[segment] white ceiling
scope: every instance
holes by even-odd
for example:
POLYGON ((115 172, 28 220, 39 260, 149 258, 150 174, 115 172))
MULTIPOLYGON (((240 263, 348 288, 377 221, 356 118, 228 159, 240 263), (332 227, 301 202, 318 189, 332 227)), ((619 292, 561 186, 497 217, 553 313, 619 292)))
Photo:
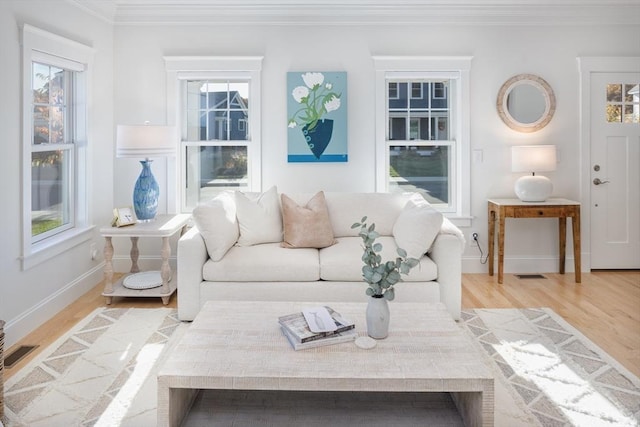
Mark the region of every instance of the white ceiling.
POLYGON ((640 21, 640 0, 321 0, 91 0, 66 0, 114 25, 213 23, 220 24, 332 25, 436 24, 525 25, 557 25, 628 24, 637 25, 640 21))

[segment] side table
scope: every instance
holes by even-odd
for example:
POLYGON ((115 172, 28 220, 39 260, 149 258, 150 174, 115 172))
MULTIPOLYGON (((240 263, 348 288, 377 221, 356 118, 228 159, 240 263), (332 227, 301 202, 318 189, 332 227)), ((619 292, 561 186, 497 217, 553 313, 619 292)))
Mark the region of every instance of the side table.
POLYGON ((489 243, 488 256, 489 275, 493 277, 494 269, 495 224, 498 223, 498 283, 503 283, 505 218, 544 218, 555 217, 559 218, 559 270, 560 274, 565 274, 566 230, 566 217, 572 218, 575 277, 576 284, 581 282, 581 252, 580 229, 580 202, 557 198, 539 202, 524 202, 518 199, 488 199, 488 239, 489 243))
POLYGON ((100 233, 105 239, 104 253, 105 257, 104 277, 105 285, 102 295, 106 297, 106 303, 111 304, 113 297, 161 297, 164 305, 168 304, 170 297, 177 288, 177 279, 173 277, 169 261, 171 253, 170 238, 178 232, 183 233, 190 218, 189 214, 167 214, 163 215, 157 215, 154 221, 141 223, 122 227, 105 226, 100 229, 100 233), (129 237, 131 241, 131 249, 130 253, 131 263, 130 274, 140 273, 138 265, 139 250, 137 244, 140 237, 153 237, 162 239, 162 248, 161 252, 162 262, 160 273, 163 285, 148 289, 130 289, 123 286, 124 277, 113 284, 113 252, 112 237, 129 237))

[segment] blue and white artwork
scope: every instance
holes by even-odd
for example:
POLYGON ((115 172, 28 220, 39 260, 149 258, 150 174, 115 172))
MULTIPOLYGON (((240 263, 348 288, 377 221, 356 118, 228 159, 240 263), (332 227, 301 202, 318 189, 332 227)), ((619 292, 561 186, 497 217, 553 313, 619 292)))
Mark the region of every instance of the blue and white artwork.
POLYGON ((347 72, 287 72, 287 87, 288 145, 288 162, 348 162, 347 139, 347 72))

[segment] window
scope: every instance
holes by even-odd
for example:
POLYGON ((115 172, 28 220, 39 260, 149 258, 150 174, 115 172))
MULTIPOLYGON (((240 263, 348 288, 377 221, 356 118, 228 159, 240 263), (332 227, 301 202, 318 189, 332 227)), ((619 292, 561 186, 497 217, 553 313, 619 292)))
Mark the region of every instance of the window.
POLYGON ((423 97, 423 83, 419 82, 412 82, 410 83, 411 91, 411 99, 422 99, 423 97))
POLYGON ((75 154, 73 124, 73 85, 77 72, 39 62, 32 62, 32 124, 33 140, 31 146, 31 227, 32 241, 36 242, 73 227, 75 223, 73 208, 73 170, 75 154))
POLYGON ((398 87, 397 83, 389 83, 388 88, 389 92, 388 93, 389 99, 398 99, 399 94, 398 93, 398 87))
POLYGON ((446 84, 442 82, 434 82, 432 88, 433 86, 433 98, 436 99, 444 99, 447 97, 446 84))
POLYGON ((376 117, 376 154, 378 167, 376 171, 376 191, 402 192, 418 191, 432 204, 460 225, 466 225, 470 220, 469 144, 468 85, 470 58, 427 58, 375 57, 376 75, 376 117))
POLYGON ((178 127, 181 131, 180 157, 177 176, 180 205, 181 212, 189 212, 200 203, 210 199, 222 190, 260 191, 260 150, 259 93, 261 57, 207 57, 199 58, 165 57, 168 75, 168 94, 176 93, 175 99, 169 101, 178 127))
POLYGON ((636 83, 632 84, 616 84, 607 84, 606 102, 607 100, 606 111, 606 121, 609 123, 640 123, 640 93, 639 89, 640 85, 636 83))
POLYGON ((22 30, 23 44, 23 192, 24 196, 23 207, 24 224, 23 233, 23 267, 27 268, 78 243, 78 239, 88 239, 88 202, 86 182, 86 134, 88 83, 88 65, 93 55, 93 49, 27 25, 22 30))

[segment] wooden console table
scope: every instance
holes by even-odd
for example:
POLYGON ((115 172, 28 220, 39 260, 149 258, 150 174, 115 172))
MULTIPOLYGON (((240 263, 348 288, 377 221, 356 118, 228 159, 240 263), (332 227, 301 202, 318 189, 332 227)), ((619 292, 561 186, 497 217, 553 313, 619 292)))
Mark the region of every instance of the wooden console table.
POLYGON ((505 218, 544 218, 555 217, 559 218, 559 270, 560 274, 565 274, 566 230, 566 217, 572 218, 573 243, 574 256, 575 278, 576 283, 581 283, 581 253, 580 230, 580 202, 557 198, 539 202, 524 202, 518 199, 488 199, 488 238, 489 242, 488 259, 489 275, 493 276, 494 270, 495 225, 498 221, 498 283, 503 283, 504 254, 505 218))
POLYGON ((100 228, 100 233, 105 239, 105 246, 104 250, 105 260, 104 274, 105 286, 102 295, 106 297, 107 304, 111 304, 113 297, 161 297, 164 304, 168 304, 170 297, 177 288, 177 281, 172 272, 169 262, 171 251, 169 239, 179 231, 183 232, 190 218, 189 214, 165 215, 157 215, 154 221, 119 227, 108 226, 100 228), (140 272, 137 262, 139 255, 137 244, 139 237, 154 237, 163 239, 161 251, 162 263, 160 274, 162 282, 161 286, 148 289, 130 289, 123 286, 124 277, 113 284, 113 259, 114 249, 112 243, 112 237, 129 237, 131 241, 131 249, 130 253, 131 263, 130 273, 135 274, 140 272))

